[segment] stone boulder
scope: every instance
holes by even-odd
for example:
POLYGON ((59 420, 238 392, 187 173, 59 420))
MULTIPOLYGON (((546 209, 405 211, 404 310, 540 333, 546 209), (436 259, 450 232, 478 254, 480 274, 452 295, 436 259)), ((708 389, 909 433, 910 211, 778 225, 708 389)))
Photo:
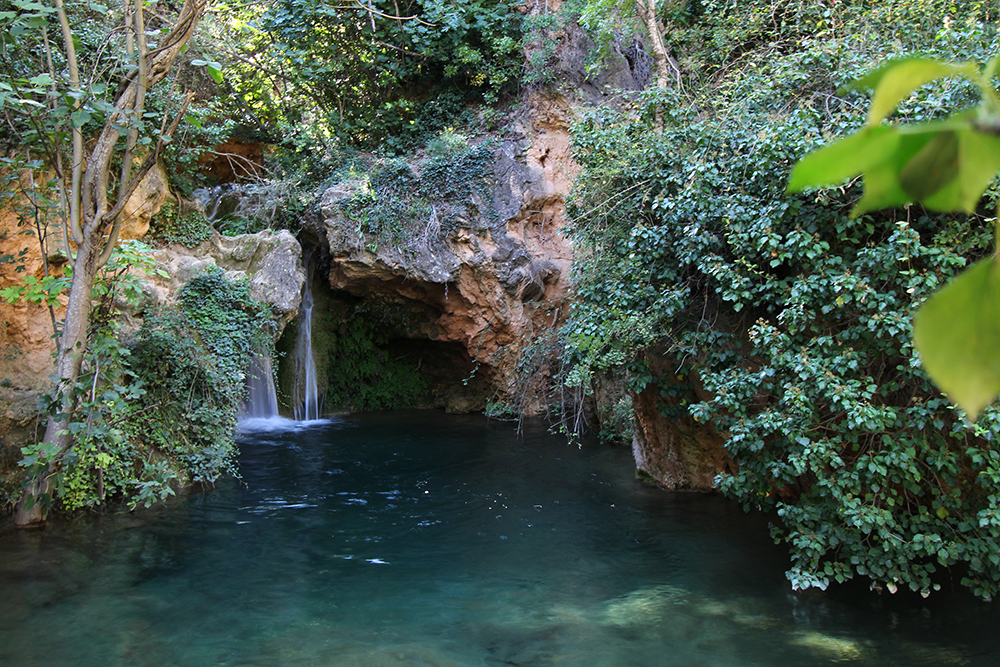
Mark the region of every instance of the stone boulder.
POLYGON ((142 275, 146 300, 135 309, 139 315, 147 308, 173 302, 179 289, 189 280, 214 265, 220 267, 232 278, 249 280, 251 297, 270 304, 275 312, 276 337, 297 313, 306 276, 299 242, 287 230, 275 231, 266 230, 258 233, 231 237, 223 236, 213 232, 212 238, 192 250, 181 247, 171 247, 155 251, 153 255, 157 269, 164 274, 142 275))

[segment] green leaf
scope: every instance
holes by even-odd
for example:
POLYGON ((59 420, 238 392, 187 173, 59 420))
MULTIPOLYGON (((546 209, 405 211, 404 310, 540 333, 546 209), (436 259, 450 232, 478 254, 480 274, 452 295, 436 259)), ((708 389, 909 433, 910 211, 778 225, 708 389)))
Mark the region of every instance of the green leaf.
POLYGON ((921 355, 924 367, 932 379, 954 402, 963 407, 973 422, 982 409, 991 403, 1000 392, 1000 263, 994 257, 977 263, 925 302, 914 319, 914 342, 921 355))
POLYGON ((884 155, 882 160, 869 166, 864 173, 864 194, 852 212, 850 217, 856 217, 865 212, 904 205, 911 202, 913 198, 904 191, 900 182, 900 174, 906 164, 926 146, 940 130, 940 127, 928 128, 922 126, 920 131, 905 132, 894 130, 899 138, 890 154, 884 155))
POLYGON ((956 178, 959 170, 959 138, 957 132, 949 130, 936 133, 900 170, 899 179, 902 190, 914 200, 922 200, 941 190, 944 186, 956 178))
POLYGON ((71 125, 75 128, 81 127, 87 123, 91 119, 91 115, 88 111, 81 109, 73 112, 70 116, 71 125))
POLYGON ((848 87, 850 89, 869 88, 875 90, 867 119, 868 126, 876 126, 895 109, 897 105, 919 87, 934 80, 948 76, 961 75, 977 80, 978 71, 974 63, 966 63, 952 64, 924 58, 911 58, 892 61, 848 87))
POLYGON ((213 62, 211 62, 206 65, 206 70, 212 80, 217 83, 221 83, 223 81, 223 77, 221 69, 221 64, 213 62))
POLYGON ((894 128, 885 126, 867 128, 807 155, 794 166, 789 182, 787 192, 797 192, 809 187, 819 187, 836 185, 867 170, 870 165, 886 159, 893 154, 898 142, 898 135, 894 128))
POLYGON ((957 189, 955 195, 955 202, 951 205, 944 201, 938 201, 936 197, 929 198, 924 202, 928 207, 942 211, 953 211, 958 210, 970 212, 974 211, 984 192, 1000 169, 1000 136, 984 133, 971 128, 960 133, 960 146, 959 173, 956 179, 957 189))

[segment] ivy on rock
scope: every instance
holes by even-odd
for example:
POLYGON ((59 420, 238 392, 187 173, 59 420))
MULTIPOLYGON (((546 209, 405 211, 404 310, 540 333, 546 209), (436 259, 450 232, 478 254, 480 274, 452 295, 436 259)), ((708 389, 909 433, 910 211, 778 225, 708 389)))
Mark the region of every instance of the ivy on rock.
MULTIPOLYGON (((991 598, 1000 586, 1000 459, 992 444, 1000 432, 1000 409, 985 406, 973 425, 943 397, 930 380, 910 339, 911 321, 919 305, 970 264, 991 254, 993 230, 988 207, 954 215, 916 207, 885 213, 867 205, 851 215, 863 193, 857 184, 790 197, 784 190, 794 163, 828 137, 863 132, 878 136, 895 130, 869 130, 860 92, 834 93, 848 78, 877 68, 878 31, 899 28, 874 21, 850 40, 814 34, 701 92, 655 91, 619 109, 600 109, 579 119, 573 131, 582 169, 571 204, 574 240, 581 251, 576 268, 576 303, 566 331, 564 360, 575 365, 570 379, 584 382, 605 369, 625 369, 635 390, 657 390, 664 416, 687 415, 724 432, 731 466, 717 477, 718 488, 747 506, 774 512, 774 539, 788 546, 792 562, 787 575, 795 588, 823 587, 861 575, 890 592, 905 588, 927 595, 938 586, 940 569, 957 567, 963 582, 979 596, 991 598), (643 365, 642 354, 664 351, 671 373, 659 377, 643 365)), ((978 91, 963 82, 935 81, 893 106, 902 120, 943 122, 943 109, 976 105, 978 91)), ((984 62, 997 31, 972 13, 935 41, 938 57, 951 58, 956 50, 984 62)), ((873 161, 888 153, 854 147, 833 160, 873 161)), ((913 172, 901 176, 912 188, 936 188, 913 172)), ((907 148, 911 160, 933 139, 907 148)), ((987 187, 987 207, 997 193, 987 187)), ((936 147, 951 151, 947 138, 936 147)))

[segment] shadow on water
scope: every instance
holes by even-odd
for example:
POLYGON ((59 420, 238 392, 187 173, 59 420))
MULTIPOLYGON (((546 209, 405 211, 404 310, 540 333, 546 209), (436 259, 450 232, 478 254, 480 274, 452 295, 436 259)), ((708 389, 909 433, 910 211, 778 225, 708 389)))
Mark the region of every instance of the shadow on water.
POLYGON ((0 665, 526 665, 617 666, 642 665, 995 665, 1000 655, 993 632, 999 616, 992 607, 955 590, 934 597, 874 595, 859 583, 824 592, 792 593, 783 575, 788 556, 768 538, 767 520, 713 495, 665 493, 634 480, 629 451, 588 442, 578 449, 533 423, 519 439, 510 424, 429 411, 345 416, 305 423, 274 419, 242 425, 240 478, 148 511, 56 521, 40 532, 16 532, 6 523, 0 533, 0 665))

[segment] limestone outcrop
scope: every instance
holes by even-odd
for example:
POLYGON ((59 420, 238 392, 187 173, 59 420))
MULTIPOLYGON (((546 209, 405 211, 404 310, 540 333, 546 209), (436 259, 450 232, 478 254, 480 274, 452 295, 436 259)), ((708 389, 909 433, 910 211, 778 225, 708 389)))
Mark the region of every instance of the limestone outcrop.
POLYGON ((152 254, 157 266, 164 274, 143 275, 145 300, 138 308, 140 312, 149 307, 171 303, 179 289, 189 280, 213 265, 222 268, 232 278, 249 280, 251 297, 270 304, 275 314, 276 336, 280 334, 284 327, 298 312, 305 278, 300 244, 287 229, 230 237, 213 233, 210 239, 193 250, 176 246, 157 250, 152 254))
MULTIPOLYGON (((492 148, 487 187, 472 192, 463 201, 431 202, 427 219, 408 220, 405 236, 396 242, 381 242, 359 225, 357 212, 349 213, 351 203, 369 185, 351 180, 327 189, 321 200, 321 234, 329 250, 331 263, 329 287, 375 302, 395 302, 413 312, 415 303, 425 315, 422 322, 411 323, 412 336, 439 342, 462 344, 470 360, 486 368, 492 378, 490 391, 504 397, 514 392, 514 369, 521 349, 560 318, 567 290, 572 251, 568 241, 560 232, 565 221, 564 200, 573 170, 564 113, 550 109, 546 124, 531 127, 532 137, 506 141, 492 148)), ((482 409, 486 395, 475 401, 465 401, 470 409, 482 409)), ((414 181, 420 177, 421 163, 411 164, 414 181)))

